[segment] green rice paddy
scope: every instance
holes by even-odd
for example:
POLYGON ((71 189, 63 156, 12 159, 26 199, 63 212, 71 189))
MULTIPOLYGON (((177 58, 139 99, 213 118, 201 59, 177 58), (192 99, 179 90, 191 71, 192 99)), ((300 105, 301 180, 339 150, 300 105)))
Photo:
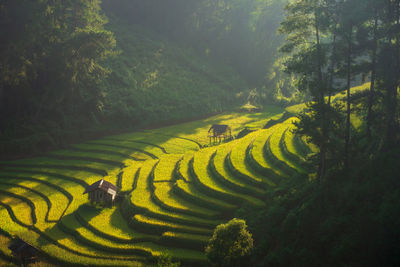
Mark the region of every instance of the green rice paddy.
POLYGON ((266 193, 276 187, 282 179, 290 179, 291 175, 304 173, 303 162, 311 148, 292 132, 294 117, 266 129, 261 128, 272 118, 278 118, 284 110, 273 107, 261 113, 246 114, 242 113, 221 114, 210 118, 162 128, 118 135, 73 145, 67 149, 52 152, 43 157, 0 162, 0 251, 3 260, 12 257, 6 244, 14 236, 18 236, 36 247, 54 261, 64 264, 74 264, 104 266, 146 266, 155 264, 157 257, 165 251, 185 265, 201 265, 205 263, 204 247, 216 226, 232 218, 235 211, 244 205, 259 207, 266 205, 266 193), (87 186, 103 178, 119 187, 119 199, 113 207, 101 207, 90 204, 84 191, 87 186), (247 127, 255 130, 242 138, 220 143, 210 143, 207 132, 211 124, 229 124, 234 136, 247 127))

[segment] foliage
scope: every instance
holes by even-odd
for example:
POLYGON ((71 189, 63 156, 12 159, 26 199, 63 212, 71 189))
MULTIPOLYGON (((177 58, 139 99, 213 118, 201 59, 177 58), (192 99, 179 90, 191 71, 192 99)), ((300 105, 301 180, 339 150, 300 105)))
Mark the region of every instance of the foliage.
POLYGON ((253 247, 253 242, 252 235, 248 232, 246 222, 240 219, 235 218, 224 224, 218 225, 205 250, 207 257, 213 266, 243 266, 251 254, 253 247))
POLYGON ((158 258, 157 261, 157 267, 179 267, 180 265, 180 263, 178 262, 172 262, 172 258, 171 255, 166 252, 162 252, 158 258))

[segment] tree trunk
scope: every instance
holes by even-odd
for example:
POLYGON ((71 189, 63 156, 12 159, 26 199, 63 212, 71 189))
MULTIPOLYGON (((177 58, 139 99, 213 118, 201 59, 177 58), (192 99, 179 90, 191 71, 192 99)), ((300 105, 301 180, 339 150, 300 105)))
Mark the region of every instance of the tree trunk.
POLYGON ((329 73, 330 77, 328 87, 328 106, 330 106, 331 102, 331 97, 333 86, 334 70, 336 62, 335 60, 336 52, 336 28, 335 28, 333 36, 333 43, 331 59, 330 74, 329 73))
POLYGON ((0 136, 2 132, 4 127, 6 116, 5 118, 4 97, 4 86, 3 82, 0 82, 0 136))
POLYGON ((375 10, 374 26, 373 35, 373 48, 372 52, 371 71, 371 82, 369 95, 368 100, 368 105, 367 118, 366 127, 367 137, 370 142, 371 139, 371 134, 372 112, 372 108, 374 101, 375 88, 376 66, 376 58, 378 41, 377 38, 378 14, 378 11, 376 7, 375 10))
POLYGON ((349 167, 349 156, 350 134, 350 127, 351 123, 350 119, 351 111, 350 91, 351 83, 351 65, 352 43, 352 36, 353 26, 351 23, 350 27, 348 43, 347 56, 347 86, 346 84, 347 90, 347 109, 346 116, 345 137, 345 151, 344 160, 345 168, 348 169, 349 167))
MULTIPOLYGON (((388 105, 387 114, 388 117, 387 126, 385 149, 390 149, 396 142, 397 128, 397 91, 399 86, 400 64, 400 45, 399 34, 400 33, 396 32, 395 43, 395 47, 393 47, 394 56, 396 61, 395 63, 396 69, 392 78, 394 80, 390 84, 389 88, 387 88, 388 105)), ((392 20, 396 26, 397 31, 399 31, 400 19, 400 0, 397 0, 394 7, 394 14, 396 17, 392 20)), ((389 39, 393 41, 393 36, 389 39)))
MULTIPOLYGON (((326 115, 324 95, 324 91, 323 88, 320 88, 319 91, 320 92, 318 101, 322 108, 320 109, 321 115, 321 128, 322 140, 320 145, 319 162, 318 170, 317 174, 319 182, 322 183, 323 177, 325 175, 326 167, 326 142, 327 138, 326 115)), ((322 67, 321 59, 322 55, 321 54, 320 35, 319 30, 318 15, 316 14, 315 24, 316 36, 317 53, 318 68, 317 73, 318 71, 318 80, 320 85, 323 86, 322 67)))

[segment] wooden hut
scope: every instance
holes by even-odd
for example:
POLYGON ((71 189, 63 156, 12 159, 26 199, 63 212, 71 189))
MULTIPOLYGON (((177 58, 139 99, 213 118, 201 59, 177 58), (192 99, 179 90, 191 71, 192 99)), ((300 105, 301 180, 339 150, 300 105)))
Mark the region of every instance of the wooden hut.
POLYGON ((210 144, 213 137, 215 143, 216 141, 216 139, 219 138, 219 142, 221 142, 221 139, 222 137, 225 141, 226 138, 231 138, 231 128, 227 125, 225 125, 213 124, 208 131, 208 136, 210 139, 210 144))
POLYGON ((20 262, 21 266, 27 266, 32 263, 36 263, 38 261, 38 257, 39 251, 35 248, 21 239, 19 238, 15 238, 15 239, 11 241, 10 245, 8 247, 11 251, 13 256, 20 262))
POLYGON ((91 202, 92 203, 96 203, 107 204, 112 205, 114 202, 116 198, 118 189, 116 186, 109 182, 103 179, 100 180, 87 187, 83 194, 84 194, 88 193, 88 197, 91 202))

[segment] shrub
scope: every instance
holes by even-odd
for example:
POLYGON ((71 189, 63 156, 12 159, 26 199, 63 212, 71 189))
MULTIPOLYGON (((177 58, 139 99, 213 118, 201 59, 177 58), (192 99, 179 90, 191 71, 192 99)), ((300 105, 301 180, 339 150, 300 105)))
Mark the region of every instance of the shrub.
POLYGON ((218 225, 215 230, 205 250, 206 255, 208 259, 213 266, 244 266, 250 255, 253 247, 253 242, 252 235, 247 230, 247 226, 245 221, 240 219, 235 218, 224 224, 218 225))

